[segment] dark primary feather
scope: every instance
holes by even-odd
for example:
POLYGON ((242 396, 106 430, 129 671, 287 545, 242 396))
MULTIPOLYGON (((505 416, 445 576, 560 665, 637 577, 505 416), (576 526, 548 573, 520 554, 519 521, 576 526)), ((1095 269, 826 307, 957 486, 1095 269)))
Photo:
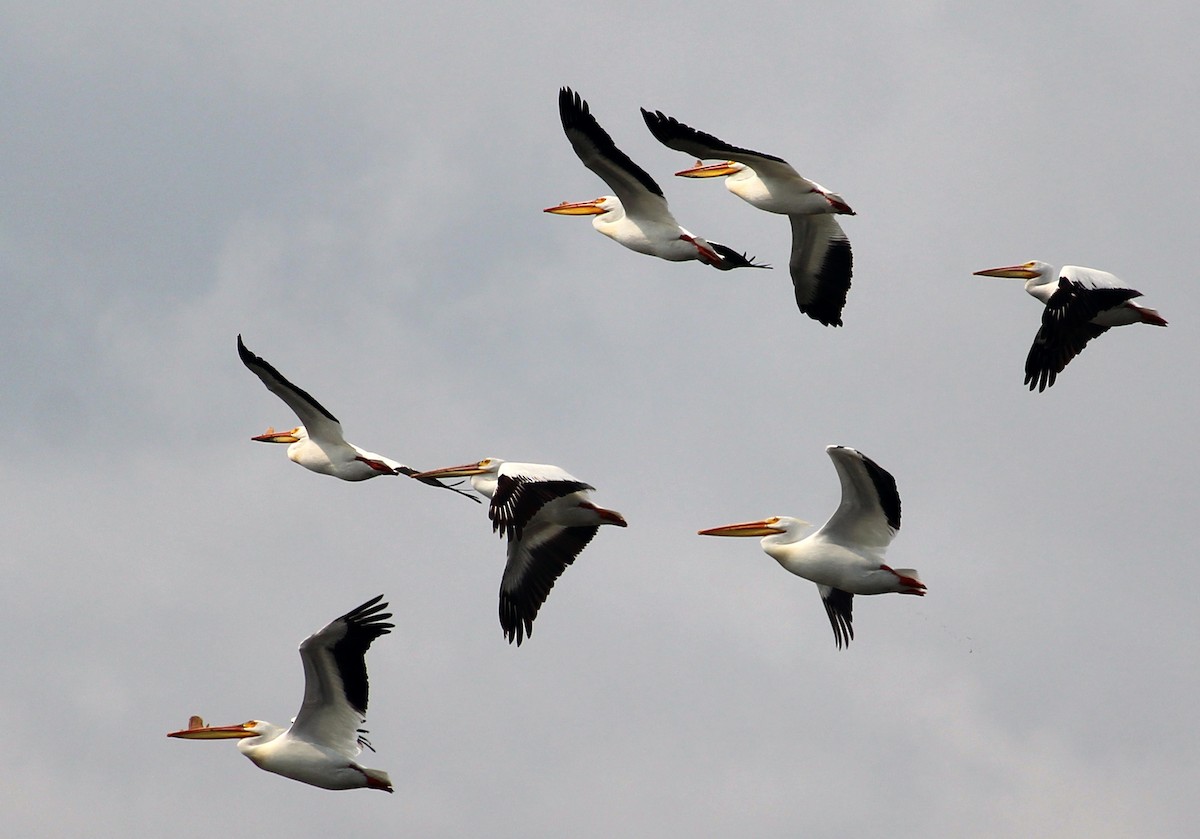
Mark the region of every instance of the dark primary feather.
MULTIPOLYGON (((661 197, 665 197, 660 187, 648 173, 635 163, 622 151, 617 147, 611 137, 599 124, 591 114, 588 104, 580 95, 568 87, 562 87, 559 94, 559 110, 563 129, 574 146, 575 142, 571 135, 573 131, 579 132, 587 138, 598 153, 605 157, 637 179, 644 188, 661 197)), ((584 163, 588 165, 586 157, 576 147, 576 152, 584 163)))
POLYGON ((1115 287, 1090 288, 1079 282, 1060 277, 1058 287, 1047 303, 1042 316, 1042 323, 1027 356, 1025 368, 1025 384, 1032 390, 1043 391, 1054 384, 1058 375, 1086 346, 1089 341, 1103 334, 1110 328, 1089 322, 1100 313, 1116 307, 1131 299, 1141 296, 1140 292, 1132 289, 1115 287))
POLYGON ((756 257, 747 256, 746 252, 738 252, 728 246, 711 241, 707 241, 712 250, 722 257, 722 263, 714 266, 722 271, 745 267, 771 269, 771 265, 755 263, 756 257))
POLYGON ((836 644, 838 649, 848 646, 854 635, 852 624, 852 617, 853 595, 840 589, 830 588, 829 593, 823 596, 823 603, 833 629, 836 644))
MULTIPOLYGON (((528 548, 529 561, 523 573, 508 584, 509 569, 506 568, 499 595, 499 619, 508 641, 520 645, 524 637, 532 635, 533 622, 541 606, 547 598, 556 581, 593 538, 598 530, 598 526, 564 527, 551 538, 528 548)), ((510 566, 514 554, 510 548, 510 566)))
POLYGON ((1051 323, 1065 326, 1088 322, 1101 312, 1118 306, 1131 299, 1142 296, 1140 292, 1133 289, 1118 287, 1107 287, 1091 288, 1080 282, 1060 277, 1057 289, 1047 303, 1042 318, 1043 324, 1051 323))
POLYGON ((660 111, 651 112, 642 107, 641 112, 648 128, 659 141, 670 148, 687 153, 698 158, 728 157, 732 160, 734 155, 750 155, 786 164, 782 158, 756 151, 734 146, 710 134, 695 129, 660 111))
POLYGON ((335 417, 307 392, 293 384, 270 364, 247 349, 239 333, 237 343, 239 355, 244 365, 258 376, 268 388, 275 392, 272 380, 294 391, 305 399, 317 410, 335 424, 339 422, 335 417))
POLYGON ((385 622, 393 615, 385 611, 388 607, 381 594, 337 619, 346 623, 346 633, 330 649, 338 667, 347 701, 360 713, 365 715, 368 703, 368 679, 364 655, 374 640, 394 628, 394 624, 385 622))
POLYGON ((1082 351, 1089 341, 1108 331, 1108 327, 1087 323, 1068 329, 1048 329, 1044 324, 1039 330, 1027 356, 1025 367, 1025 382, 1031 391, 1036 389, 1040 392, 1053 385, 1057 377, 1072 359, 1082 351))
POLYGON ((595 489, 590 485, 579 481, 563 480, 539 480, 521 476, 499 475, 488 513, 494 530, 512 540, 520 540, 524 528, 545 504, 574 492, 595 489))
POLYGON ((860 456, 865 468, 875 487, 877 495, 890 527, 898 532, 901 524, 901 504, 896 482, 893 476, 871 459, 860 452, 860 456))

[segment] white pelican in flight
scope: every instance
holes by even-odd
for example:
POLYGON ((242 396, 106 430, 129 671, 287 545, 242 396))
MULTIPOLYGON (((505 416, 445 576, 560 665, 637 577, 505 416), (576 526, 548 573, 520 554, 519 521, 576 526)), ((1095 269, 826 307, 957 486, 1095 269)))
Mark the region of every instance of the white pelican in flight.
MULTIPOLYGON (((288 444, 287 455, 292 461, 312 471, 350 481, 361 481, 384 475, 416 476, 417 470, 378 454, 361 449, 345 440, 340 422, 308 393, 290 382, 265 360, 248 350, 239 334, 237 343, 239 355, 244 365, 256 375, 270 391, 279 397, 296 413, 302 424, 287 431, 278 432, 270 428, 263 434, 250 438, 255 441, 288 444)), ((472 495, 437 481, 422 479, 426 483, 451 490, 478 502, 472 495)))
POLYGON ((725 186, 729 191, 759 209, 789 216, 792 230, 792 247, 789 265, 796 301, 801 312, 825 325, 842 326, 841 314, 852 281, 852 246, 834 215, 855 213, 840 196, 805 178, 782 158, 731 145, 709 134, 694 129, 659 111, 651 112, 643 108, 642 115, 649 129, 661 143, 699 159, 694 167, 677 172, 678 176, 700 178, 725 176, 725 186), (721 159, 723 163, 703 165, 704 159, 721 159))
POLYGON ((615 145, 612 139, 591 114, 587 102, 569 88, 563 87, 559 95, 559 110, 564 131, 580 161, 604 181, 614 193, 589 201, 562 204, 543 210, 548 213, 567 215, 594 215, 593 224, 595 229, 632 250, 671 261, 698 260, 721 270, 745 267, 768 268, 726 246, 697 236, 680 227, 670 211, 661 188, 648 174, 615 145))
POLYGON ((1156 310, 1136 305, 1132 299, 1143 296, 1111 273, 1081 266, 1066 265, 1059 269, 1041 261, 1031 261, 1023 264, 977 271, 976 276, 1024 279, 1026 291, 1045 305, 1042 321, 1026 360, 1025 381, 1030 390, 1043 391, 1055 383, 1057 376, 1088 343, 1112 327, 1140 322, 1158 326, 1168 326, 1156 310))
POLYGON ((260 768, 310 785, 333 790, 365 788, 394 792, 386 771, 363 767, 354 760, 364 745, 370 747, 362 732, 368 700, 368 680, 364 656, 374 639, 390 632, 394 625, 385 622, 390 616, 380 595, 338 618, 305 640, 299 647, 305 674, 304 701, 290 728, 285 729, 259 719, 229 726, 205 726, 201 719, 193 715, 186 729, 168 733, 168 737, 191 739, 238 739, 238 749, 260 768))
POLYGON ((525 636, 531 636, 533 621, 555 582, 592 539, 600 525, 628 526, 621 513, 597 506, 588 498, 594 487, 580 481, 557 466, 511 462, 489 457, 475 463, 438 469, 419 474, 420 478, 470 477, 473 488, 491 499, 488 514, 495 532, 508 539, 507 558, 499 593, 499 617, 502 628, 509 641, 520 645, 525 636))
POLYGON ((841 480, 842 496, 839 507, 823 526, 804 539, 800 534, 810 526, 808 522, 784 516, 702 530, 699 535, 761 537, 763 550, 787 570, 817 584, 839 648, 853 640, 852 596, 895 592, 923 596, 927 587, 919 580, 915 569, 893 569, 882 561, 887 548, 900 526, 900 500, 894 477, 869 458, 852 448, 833 445, 826 447, 841 480))

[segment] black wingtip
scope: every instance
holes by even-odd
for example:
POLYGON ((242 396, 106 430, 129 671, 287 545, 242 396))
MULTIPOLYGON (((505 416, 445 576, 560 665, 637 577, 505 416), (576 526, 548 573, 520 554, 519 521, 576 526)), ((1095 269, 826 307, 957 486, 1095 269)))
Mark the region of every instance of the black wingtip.
POLYGON ((755 262, 756 257, 748 256, 747 252, 739 252, 727 246, 710 240, 708 243, 712 249, 722 257, 722 264, 714 266, 721 270, 731 270, 737 268, 749 268, 772 269, 772 265, 755 262))
POLYGON ((677 139, 684 131, 690 131, 694 133, 694 129, 684 125, 674 118, 667 115, 660 110, 651 111, 641 107, 642 117, 649 131, 662 144, 672 148, 671 141, 677 139))
POLYGON ((338 620, 344 620, 351 624, 370 629, 377 635, 387 634, 394 628, 394 624, 384 622, 393 617, 392 613, 384 611, 389 608, 389 604, 383 601, 384 595, 380 594, 341 616, 338 620))
POLYGON ((559 92, 559 106, 560 118, 565 129, 575 124, 582 118, 591 117, 589 105, 580 94, 568 86, 563 86, 559 92))

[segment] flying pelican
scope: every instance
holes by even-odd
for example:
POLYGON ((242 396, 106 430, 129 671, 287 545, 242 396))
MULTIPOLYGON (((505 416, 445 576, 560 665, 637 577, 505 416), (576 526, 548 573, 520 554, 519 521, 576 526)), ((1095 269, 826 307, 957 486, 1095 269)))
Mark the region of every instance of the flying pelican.
MULTIPOLYGON (((270 391, 279 397, 296 413, 302 424, 287 431, 279 432, 269 427, 265 433, 251 438, 255 441, 288 444, 287 455, 292 461, 312 471, 350 481, 361 481, 384 475, 399 475, 416 476, 417 470, 378 454, 361 449, 345 440, 340 422, 308 393, 293 384, 262 358, 249 351, 239 334, 237 342, 239 355, 244 365, 256 375, 270 391)), ((478 503, 478 499, 456 488, 434 480, 422 479, 424 483, 454 491, 478 503)))
POLYGON ((1045 305, 1042 321, 1026 360, 1025 381, 1030 390, 1043 391, 1054 384, 1057 377, 1072 359, 1081 352, 1090 340, 1101 335, 1111 327, 1141 322, 1164 327, 1168 325, 1156 310, 1136 305, 1131 300, 1143 296, 1111 273, 1081 266, 1066 265, 1059 269, 1041 261, 1031 261, 1023 264, 977 271, 976 276, 1025 279, 1025 290, 1045 305))
POLYGON ((364 656, 374 639, 389 632, 395 625, 385 622, 391 616, 381 594, 333 621, 305 640, 299 647, 305 674, 304 703, 289 729, 258 720, 227 726, 206 726, 200 718, 193 715, 186 729, 168 733, 168 737, 191 739, 239 739, 238 749, 260 768, 314 786, 332 790, 367 788, 394 792, 387 772, 361 766, 354 760, 364 746, 371 747, 360 727, 364 723, 368 699, 368 680, 364 656))
POLYGON ((709 134, 697 130, 659 111, 651 112, 643 108, 641 112, 650 131, 664 145, 699 158, 694 167, 677 172, 678 176, 700 178, 725 176, 725 186, 729 191, 759 209, 789 216, 792 230, 792 247, 789 266, 797 304, 801 312, 825 325, 842 326, 841 314, 852 281, 852 246, 834 215, 855 213, 840 196, 805 178, 782 158, 731 145, 709 134), (722 163, 703 166, 703 159, 722 159, 722 163))
POLYGON ((507 558, 499 593, 499 617, 502 628, 509 641, 520 645, 525 636, 531 636, 533 621, 557 579, 594 537, 600 525, 628 526, 621 513, 597 506, 588 498, 594 487, 578 480, 556 465, 509 462, 490 457, 474 463, 438 469, 418 474, 418 478, 470 477, 472 488, 491 499, 488 514, 495 532, 508 539, 507 558))
POLYGON ((763 550, 787 570, 817 584, 839 649, 854 637, 852 622, 852 596, 895 592, 923 596, 927 588, 918 578, 916 569, 893 569, 881 560, 900 526, 900 499, 893 476, 869 458, 852 448, 833 445, 826 447, 841 480, 842 496, 838 509, 820 529, 803 539, 800 534, 811 524, 793 517, 775 516, 761 520, 701 530, 699 535, 761 537, 763 550))
POLYGON ((565 215, 594 215, 593 224, 595 229, 632 250, 671 261, 698 260, 721 270, 745 267, 768 268, 722 244, 707 241, 680 227, 668 208, 663 192, 657 183, 614 144, 612 139, 591 114, 587 102, 569 88, 563 87, 559 95, 559 110, 564 131, 579 159, 604 181, 616 195, 608 195, 589 201, 562 204, 547 208, 543 212, 565 215))

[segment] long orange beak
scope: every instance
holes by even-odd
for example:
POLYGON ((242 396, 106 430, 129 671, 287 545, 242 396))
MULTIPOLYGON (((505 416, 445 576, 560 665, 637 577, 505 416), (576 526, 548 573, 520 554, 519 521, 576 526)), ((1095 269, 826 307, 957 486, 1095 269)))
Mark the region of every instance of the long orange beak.
POLYGON ((759 537, 787 532, 776 525, 778 519, 771 518, 763 520, 727 525, 698 531, 698 535, 741 537, 759 537))
MULTIPOLYGON (((172 738, 209 740, 216 739, 238 739, 258 736, 252 731, 248 730, 244 724, 224 726, 208 726, 189 724, 188 728, 168 733, 167 736, 172 738)), ((191 723, 201 722, 198 717, 193 717, 191 723)))
POLYGON ((263 434, 252 437, 252 441, 275 443, 292 443, 297 442, 299 438, 294 434, 298 429, 298 427, 286 432, 276 432, 273 428, 269 427, 263 434))
POLYGON ((989 269, 974 272, 974 275, 979 276, 1005 278, 1017 278, 1027 280, 1039 276, 1039 273, 1030 269, 1025 265, 1016 265, 989 269))
POLYGON ((558 205, 544 209, 543 212, 564 215, 594 215, 601 214, 606 211, 599 206, 599 202, 603 199, 594 199, 590 201, 578 202, 573 203, 564 201, 558 205))
POLYGON ((480 466, 478 462, 456 466, 451 466, 428 471, 415 474, 411 476, 416 479, 466 477, 482 474, 488 471, 486 468, 480 466))
POLYGON ((704 165, 701 161, 697 161, 696 166, 676 172, 675 176, 694 178, 706 178, 723 176, 732 174, 738 171, 731 160, 720 163, 704 165))

